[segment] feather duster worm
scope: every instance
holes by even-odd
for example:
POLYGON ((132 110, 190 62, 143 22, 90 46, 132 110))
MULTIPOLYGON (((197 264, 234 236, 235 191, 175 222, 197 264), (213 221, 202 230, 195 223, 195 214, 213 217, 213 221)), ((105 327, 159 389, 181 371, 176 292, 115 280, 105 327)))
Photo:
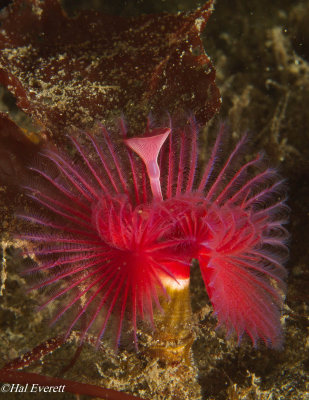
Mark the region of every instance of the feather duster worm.
POLYGON ((54 285, 53 292, 41 308, 60 298, 62 307, 54 317, 53 323, 61 317, 71 318, 66 335, 80 322, 82 331, 82 340, 90 330, 95 330, 99 342, 112 315, 118 317, 117 342, 119 342, 125 316, 131 320, 136 341, 137 319, 147 319, 153 324, 154 307, 160 309, 164 296, 168 296, 170 289, 181 290, 188 287, 192 260, 198 259, 205 285, 219 323, 227 328, 228 333, 236 332, 239 342, 245 332, 250 336, 255 346, 259 338, 272 347, 280 347, 282 340, 280 317, 286 271, 283 265, 287 252, 286 244, 287 232, 283 225, 286 221, 285 189, 283 181, 274 169, 266 167, 260 154, 252 160, 243 164, 239 162, 246 140, 245 135, 219 168, 224 127, 221 127, 208 161, 198 174, 198 126, 191 118, 183 130, 175 130, 171 127, 152 129, 148 128, 142 137, 128 139, 124 121, 120 123, 121 143, 116 147, 105 127, 101 126, 101 139, 87 133, 82 142, 71 137, 78 157, 74 160, 56 150, 46 149, 42 152, 40 166, 31 168, 35 175, 31 184, 25 188, 39 210, 21 216, 35 225, 33 230, 22 234, 22 238, 32 242, 38 265, 27 271, 42 277, 32 289, 38 289, 54 285))

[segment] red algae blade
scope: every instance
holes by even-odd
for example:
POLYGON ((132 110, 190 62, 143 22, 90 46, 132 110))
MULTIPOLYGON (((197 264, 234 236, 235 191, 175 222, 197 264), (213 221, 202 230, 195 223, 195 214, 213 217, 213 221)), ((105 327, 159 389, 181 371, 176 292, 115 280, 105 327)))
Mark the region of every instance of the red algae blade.
POLYGON ((209 120, 220 108, 220 98, 219 91, 215 83, 215 70, 210 60, 205 53, 200 35, 213 9, 213 2, 209 1, 202 7, 190 13, 144 15, 137 17, 125 17, 103 15, 93 11, 84 11, 74 18, 69 18, 63 11, 58 1, 48 0, 41 2, 29 0, 23 2, 13 1, 2 13, 0 39, 1 56, 0 82, 7 87, 15 96, 21 109, 32 116, 34 120, 48 132, 51 139, 59 143, 63 143, 63 136, 73 126, 83 129, 90 129, 100 116, 101 121, 105 121, 117 113, 125 113, 135 134, 139 133, 138 127, 151 109, 157 116, 167 111, 175 113, 184 109, 191 110, 203 123, 209 120))

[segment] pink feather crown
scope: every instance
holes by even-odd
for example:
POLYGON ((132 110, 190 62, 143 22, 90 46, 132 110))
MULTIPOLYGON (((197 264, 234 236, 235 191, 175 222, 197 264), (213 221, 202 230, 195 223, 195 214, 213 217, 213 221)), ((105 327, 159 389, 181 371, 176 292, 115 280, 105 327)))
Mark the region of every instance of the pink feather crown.
POLYGON ((261 154, 247 162, 240 163, 246 140, 244 135, 225 159, 221 150, 224 128, 222 124, 207 163, 200 169, 197 125, 192 117, 183 129, 173 129, 171 125, 167 127, 147 130, 142 137, 128 138, 124 120, 120 121, 121 144, 116 148, 106 128, 101 125, 101 138, 86 134, 82 141, 72 138, 77 155, 74 160, 58 151, 47 148, 42 152, 39 167, 30 167, 34 174, 31 184, 26 187, 28 195, 33 201, 33 210, 20 216, 33 226, 19 236, 32 243, 31 252, 35 254, 38 264, 25 271, 40 277, 31 290, 54 286, 53 291, 41 309, 57 299, 64 299, 52 322, 62 317, 68 320, 67 336, 79 322, 82 330, 81 341, 89 331, 95 331, 99 343, 112 316, 117 318, 117 344, 120 339, 124 319, 131 321, 137 343, 137 319, 146 319, 154 324, 154 308, 160 309, 160 296, 168 296, 167 290, 181 290, 189 284, 191 260, 198 259, 205 286, 220 325, 224 325, 228 333, 236 332, 239 341, 246 332, 255 346, 260 338, 267 345, 278 349, 282 343, 280 315, 285 287, 286 270, 283 265, 288 253, 286 245, 288 234, 283 225, 287 222, 288 209, 286 205, 285 185, 275 169, 266 167, 261 154))

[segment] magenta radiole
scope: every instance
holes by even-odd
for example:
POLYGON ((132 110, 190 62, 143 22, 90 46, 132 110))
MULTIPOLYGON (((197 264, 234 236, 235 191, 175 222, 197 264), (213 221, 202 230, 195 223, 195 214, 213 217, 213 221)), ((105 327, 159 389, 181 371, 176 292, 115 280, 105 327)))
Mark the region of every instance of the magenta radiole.
POLYGON ((199 161, 198 128, 192 117, 183 128, 167 127, 148 129, 144 136, 128 138, 124 122, 120 123, 121 136, 114 142, 105 127, 101 127, 101 137, 87 134, 79 139, 71 137, 78 157, 73 159, 49 147, 42 151, 41 162, 31 168, 35 176, 26 189, 33 202, 32 210, 21 216, 33 226, 20 236, 32 243, 31 252, 35 254, 38 263, 26 272, 39 276, 34 289, 55 286, 41 308, 58 299, 61 305, 52 322, 64 317, 68 321, 67 336, 79 322, 82 341, 89 332, 95 332, 99 343, 112 317, 117 319, 117 343, 120 339, 124 320, 131 320, 136 342, 137 320, 147 320, 154 325, 154 309, 161 310, 160 299, 167 295, 167 289, 180 290, 189 285, 190 271, 193 258, 198 260, 205 286, 220 325, 224 326, 229 334, 235 332, 239 341, 246 332, 255 346, 260 339, 267 345, 276 348, 283 344, 280 317, 285 287, 284 281, 286 271, 283 265, 288 253, 286 245, 288 234, 284 226, 287 221, 288 208, 285 204, 285 185, 275 169, 266 166, 261 153, 246 163, 242 160, 247 141, 245 135, 227 156, 222 152, 224 129, 222 124, 207 163, 203 166, 199 161))

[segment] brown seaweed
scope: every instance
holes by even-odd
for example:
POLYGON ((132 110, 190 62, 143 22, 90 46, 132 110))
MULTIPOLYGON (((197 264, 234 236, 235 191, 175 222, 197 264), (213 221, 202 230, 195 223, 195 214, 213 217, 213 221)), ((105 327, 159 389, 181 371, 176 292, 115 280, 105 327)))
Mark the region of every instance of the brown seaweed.
POLYGON ((96 120, 103 122, 122 113, 126 116, 137 135, 140 131, 140 124, 150 112, 159 117, 168 112, 173 114, 182 111, 193 112, 201 123, 205 123, 218 111, 220 104, 220 96, 215 81, 215 70, 202 45, 200 35, 213 9, 213 0, 209 1, 192 13, 146 15, 126 18, 122 17, 103 15, 93 11, 84 11, 74 18, 68 18, 56 0, 49 0, 39 3, 32 0, 19 2, 13 2, 2 14, 0 21, 2 25, 0 36, 0 80, 16 97, 20 108, 31 116, 42 129, 47 131, 57 142, 73 125, 81 129, 91 128, 96 120))

